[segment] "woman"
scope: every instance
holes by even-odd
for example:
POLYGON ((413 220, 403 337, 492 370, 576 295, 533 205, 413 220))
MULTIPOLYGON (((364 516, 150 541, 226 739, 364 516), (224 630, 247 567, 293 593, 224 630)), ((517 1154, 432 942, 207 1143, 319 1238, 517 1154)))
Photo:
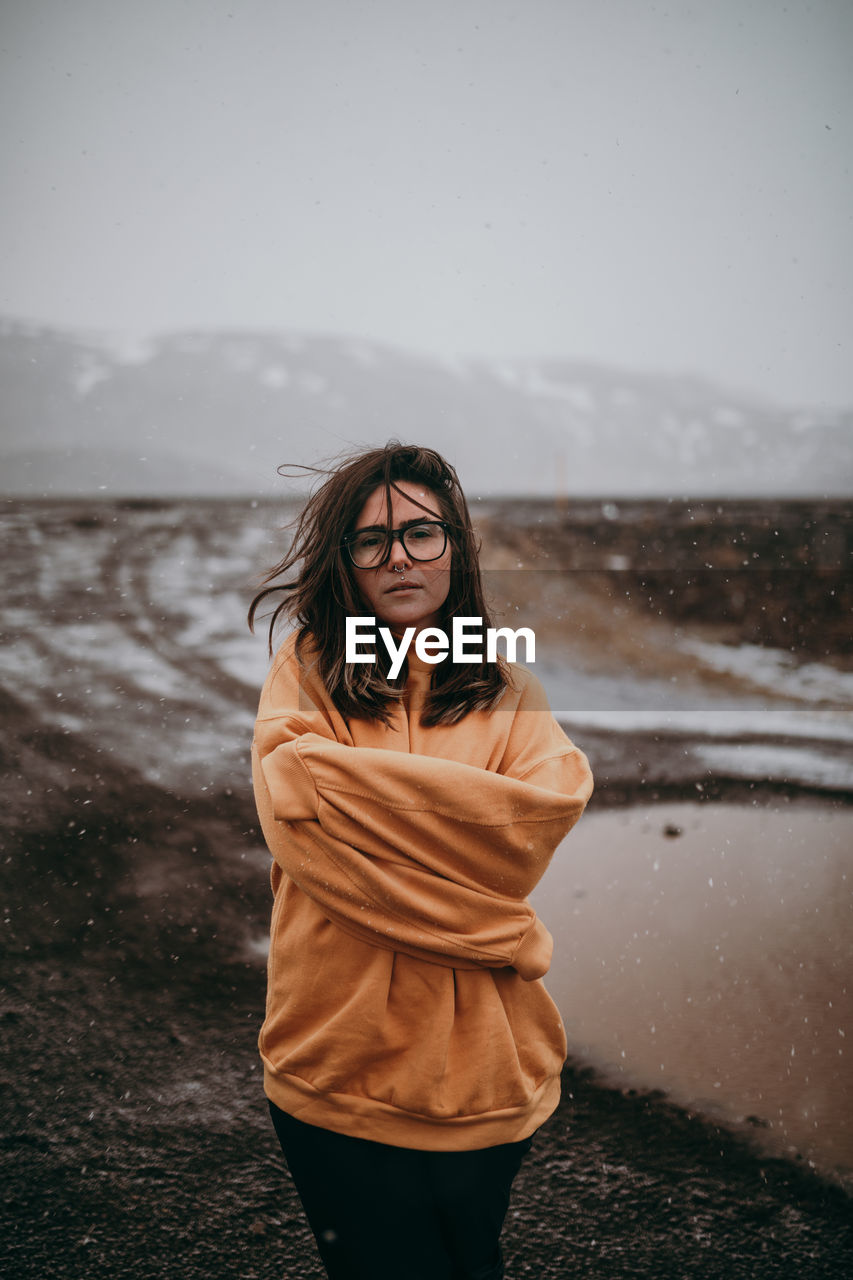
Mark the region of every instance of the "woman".
POLYGON ((387 647, 376 643, 373 661, 346 661, 345 618, 373 618, 398 644, 437 626, 449 633, 453 617, 479 617, 488 626, 470 516, 454 469, 433 450, 395 444, 354 456, 328 474, 299 518, 291 550, 265 581, 294 574, 282 587, 266 586, 252 603, 249 619, 272 590, 285 591, 269 629, 286 613, 298 626, 276 655, 261 696, 252 755, 258 813, 272 856, 273 905, 266 1016, 259 1042, 273 1122, 329 1276, 336 1280, 485 1280, 503 1275, 499 1238, 513 1179, 534 1132, 557 1106, 565 1042, 560 1016, 541 982, 550 962, 552 939, 526 901, 558 844, 580 815, 593 787, 587 761, 555 723, 538 681, 525 669, 502 661, 465 663, 417 657, 414 641, 395 680, 387 647))

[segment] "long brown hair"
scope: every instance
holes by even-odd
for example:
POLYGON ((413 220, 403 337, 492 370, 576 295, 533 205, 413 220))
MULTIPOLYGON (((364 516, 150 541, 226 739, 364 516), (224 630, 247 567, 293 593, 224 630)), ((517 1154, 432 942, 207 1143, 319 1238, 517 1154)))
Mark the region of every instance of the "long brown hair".
MULTIPOLYGON (((363 612, 355 572, 343 545, 368 497, 379 487, 385 487, 387 519, 391 525, 391 491, 399 481, 414 481, 427 487, 436 498, 452 547, 450 587, 442 612, 443 628, 456 615, 481 618, 484 629, 492 625, 483 594, 478 558, 479 548, 468 509, 455 469, 435 450, 391 441, 386 446, 348 455, 327 466, 279 467, 280 474, 306 473, 323 478, 296 519, 291 545, 284 558, 268 572, 247 613, 252 630, 260 603, 276 592, 285 594, 269 618, 269 645, 271 654, 278 622, 288 618, 298 625, 296 651, 301 660, 309 644, 316 652, 318 672, 335 705, 344 717, 378 719, 388 723, 390 705, 400 700, 407 675, 405 667, 393 682, 389 678, 390 657, 379 644, 375 664, 345 662, 345 618, 363 612), (276 581, 293 572, 290 581, 276 581)), ((421 714, 424 725, 456 723, 472 710, 488 710, 496 704, 510 680, 503 662, 456 665, 448 658, 435 666, 431 690, 421 714)))

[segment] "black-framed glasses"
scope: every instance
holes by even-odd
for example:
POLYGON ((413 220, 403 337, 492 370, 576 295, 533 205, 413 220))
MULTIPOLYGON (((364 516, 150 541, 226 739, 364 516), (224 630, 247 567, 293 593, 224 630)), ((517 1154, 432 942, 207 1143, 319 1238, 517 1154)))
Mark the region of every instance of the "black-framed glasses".
POLYGON ((353 564, 359 568, 374 568, 384 563, 390 555, 394 540, 399 540, 405 552, 413 561, 427 562, 439 559, 445 552, 447 544, 447 528, 443 522, 429 520, 413 523, 399 529, 372 528, 358 531, 348 536, 344 543, 353 564))

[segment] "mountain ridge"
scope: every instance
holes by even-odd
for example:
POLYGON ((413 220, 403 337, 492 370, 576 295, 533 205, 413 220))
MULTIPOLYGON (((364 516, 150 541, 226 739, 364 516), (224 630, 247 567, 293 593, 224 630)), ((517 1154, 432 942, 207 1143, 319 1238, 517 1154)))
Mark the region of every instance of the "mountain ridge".
POLYGON ((362 338, 318 334, 235 331, 183 332, 135 338, 68 331, 6 318, 0 322, 0 382, 4 385, 0 491, 19 496, 206 494, 271 496, 283 488, 275 469, 282 462, 309 463, 394 437, 430 445, 452 458, 468 491, 486 494, 661 496, 844 496, 853 491, 853 410, 781 409, 690 375, 636 373, 578 360, 442 360, 362 338))

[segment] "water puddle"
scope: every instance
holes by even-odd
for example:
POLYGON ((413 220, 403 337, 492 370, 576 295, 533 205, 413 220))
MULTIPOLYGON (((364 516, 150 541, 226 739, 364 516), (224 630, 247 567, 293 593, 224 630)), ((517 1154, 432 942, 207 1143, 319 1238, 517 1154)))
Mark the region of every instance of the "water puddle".
POLYGON ((754 806, 676 804, 587 813, 559 850, 532 900, 555 937, 555 960, 546 982, 566 1021, 571 1056, 597 1068, 606 1079, 628 1087, 660 1089, 681 1105, 748 1129, 769 1152, 804 1159, 822 1173, 853 1184, 853 1074, 850 1069, 853 1034, 853 809, 806 803, 754 806))

